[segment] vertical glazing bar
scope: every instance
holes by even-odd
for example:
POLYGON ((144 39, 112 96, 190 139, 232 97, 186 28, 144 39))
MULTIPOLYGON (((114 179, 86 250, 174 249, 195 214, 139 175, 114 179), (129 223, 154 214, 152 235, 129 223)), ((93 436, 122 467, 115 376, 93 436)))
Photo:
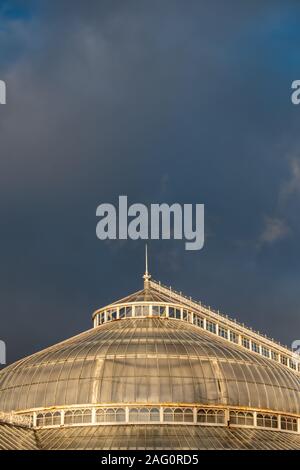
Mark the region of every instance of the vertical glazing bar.
POLYGON ((63 410, 61 410, 61 426, 65 425, 64 424, 65 411, 63 410))
POLYGON ((225 416, 224 414, 225 421, 225 425, 228 426, 230 422, 230 412, 229 408, 226 408, 225 411, 225 416))
POLYGON ((196 424, 197 424, 197 410, 195 406, 193 409, 193 423, 196 424))
POLYGON ((92 414, 91 418, 92 424, 96 424, 96 409, 94 406, 92 409, 92 414))

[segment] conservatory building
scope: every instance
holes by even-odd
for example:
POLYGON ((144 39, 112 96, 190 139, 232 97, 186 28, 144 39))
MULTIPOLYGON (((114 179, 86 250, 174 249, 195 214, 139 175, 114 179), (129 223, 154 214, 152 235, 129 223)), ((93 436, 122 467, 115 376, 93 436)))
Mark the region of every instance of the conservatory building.
POLYGON ((239 323, 151 279, 146 271, 143 289, 95 311, 93 315, 93 328, 8 366, 0 372, 0 449, 163 449, 300 449, 300 371, 299 362, 291 350, 239 323))

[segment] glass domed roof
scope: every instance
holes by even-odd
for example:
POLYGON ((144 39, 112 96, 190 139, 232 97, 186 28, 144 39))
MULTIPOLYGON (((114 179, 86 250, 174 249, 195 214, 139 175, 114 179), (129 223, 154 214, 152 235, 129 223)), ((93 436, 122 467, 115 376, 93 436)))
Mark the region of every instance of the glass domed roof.
POLYGON ((298 376, 292 371, 283 366, 212 334, 186 322, 169 318, 127 318, 109 322, 28 357, 4 369, 0 374, 0 410, 5 411, 16 411, 40 408, 87 404, 173 404, 228 405, 249 408, 254 408, 300 414, 300 388, 298 376))

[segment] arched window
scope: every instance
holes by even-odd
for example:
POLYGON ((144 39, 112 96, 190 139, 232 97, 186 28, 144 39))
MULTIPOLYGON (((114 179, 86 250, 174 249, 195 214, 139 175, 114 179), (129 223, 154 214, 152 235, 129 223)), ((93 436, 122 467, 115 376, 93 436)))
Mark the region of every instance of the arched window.
POLYGON ((69 410, 70 411, 66 411, 64 417, 64 423, 67 424, 73 424, 73 412, 69 410))
POLYGON ((265 427, 272 427, 272 419, 271 415, 265 415, 264 419, 264 423, 265 427))
POLYGON ((277 428, 278 426, 278 420, 277 416, 273 415, 265 414, 258 413, 260 414, 257 414, 257 425, 258 427, 277 428))
POLYGON ((237 424, 242 425, 246 425, 246 413, 242 412, 238 412, 237 415, 237 424))
POLYGON ((116 414, 115 409, 111 408, 107 408, 109 409, 106 409, 105 417, 105 421, 108 422, 115 422, 116 420, 116 414))
POLYGON ((257 426, 262 427, 264 427, 264 415, 260 414, 257 414, 257 426))
POLYGON ((50 413, 46 413, 44 419, 44 426, 51 426, 52 424, 52 413, 48 412, 50 413))
POLYGON ((206 418, 207 414, 205 409, 199 409, 197 413, 197 422, 206 423, 206 418))
POLYGON ((37 415, 36 421, 36 425, 39 426, 43 426, 44 424, 44 414, 41 413, 37 415))
POLYGON ((139 409, 135 408, 133 408, 129 410, 129 421, 132 422, 142 422, 159 421, 160 419, 160 412, 158 408, 143 408, 139 409))
POLYGON ((223 410, 207 409, 199 409, 197 412, 197 422, 202 423, 214 424, 219 423, 224 423, 225 421, 225 411, 223 410))
POLYGON ((154 421, 156 422, 160 421, 160 412, 158 408, 152 408, 150 411, 150 421, 154 421))
POLYGON ((194 418, 193 417, 193 413, 192 409, 185 409, 184 412, 184 422, 193 422, 194 418))
POLYGON ((135 408, 133 408, 129 410, 129 421, 132 422, 137 422, 139 417, 139 410, 135 408))
POLYGON ((138 421, 145 422, 151 421, 150 420, 150 409, 144 408, 143 408, 139 410, 139 416, 138 421))
POLYGON ((248 425, 253 426, 254 424, 254 418, 253 414, 248 412, 249 413, 245 413, 245 425, 248 425))
POLYGON ((97 409, 96 412, 96 422, 104 422, 105 420, 105 413, 103 409, 97 409))
POLYGON ((297 423, 297 418, 294 418, 286 416, 281 416, 281 429, 286 430, 288 430, 297 432, 298 428, 297 423))
POLYGON ((53 415, 53 425, 60 425, 61 423, 61 413, 59 412, 55 412, 53 415))
POLYGON ((215 423, 216 421, 216 415, 215 410, 208 410, 207 413, 207 423, 215 423))
POLYGON ((225 414, 224 410, 218 410, 216 413, 216 422, 219 423, 224 423, 225 421, 225 414))
POLYGON ((90 409, 86 409, 84 410, 83 411, 82 418, 82 422, 85 423, 91 423, 92 421, 92 410, 90 409))
POLYGON ((55 412, 53 412, 41 413, 37 415, 36 425, 39 426, 47 426, 60 425, 61 423, 61 415, 59 411, 55 412))
POLYGON ((169 422, 173 422, 174 420, 173 410, 170 408, 165 408, 164 411, 163 415, 164 417, 164 421, 169 422))
POLYGON ((75 410, 73 413, 73 423, 76 424, 82 424, 83 420, 83 410, 75 410))
POLYGON ((183 420, 183 410, 179 408, 176 408, 174 411, 174 421, 177 422, 182 422, 183 420))
POLYGON ((273 428, 277 428, 278 426, 278 417, 274 415, 271 418, 271 427, 273 428))
POLYGON ((119 422, 125 422, 126 420, 126 416, 125 409, 120 408, 116 410, 116 421, 119 422))
POLYGON ((235 411, 231 411, 230 414, 230 420, 231 424, 235 424, 243 426, 250 425, 248 426, 253 426, 254 424, 254 420, 253 413, 247 412, 235 411))

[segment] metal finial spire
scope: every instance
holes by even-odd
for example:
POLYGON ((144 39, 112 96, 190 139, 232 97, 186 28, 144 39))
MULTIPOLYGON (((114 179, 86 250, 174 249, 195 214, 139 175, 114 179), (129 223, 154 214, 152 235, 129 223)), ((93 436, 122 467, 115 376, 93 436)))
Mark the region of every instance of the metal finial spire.
POLYGON ((146 282, 147 284, 151 277, 148 272, 148 247, 146 243, 145 248, 145 273, 143 277, 145 286, 146 286, 146 282))
POLYGON ((145 275, 149 276, 148 275, 148 247, 146 243, 145 248, 145 275))

